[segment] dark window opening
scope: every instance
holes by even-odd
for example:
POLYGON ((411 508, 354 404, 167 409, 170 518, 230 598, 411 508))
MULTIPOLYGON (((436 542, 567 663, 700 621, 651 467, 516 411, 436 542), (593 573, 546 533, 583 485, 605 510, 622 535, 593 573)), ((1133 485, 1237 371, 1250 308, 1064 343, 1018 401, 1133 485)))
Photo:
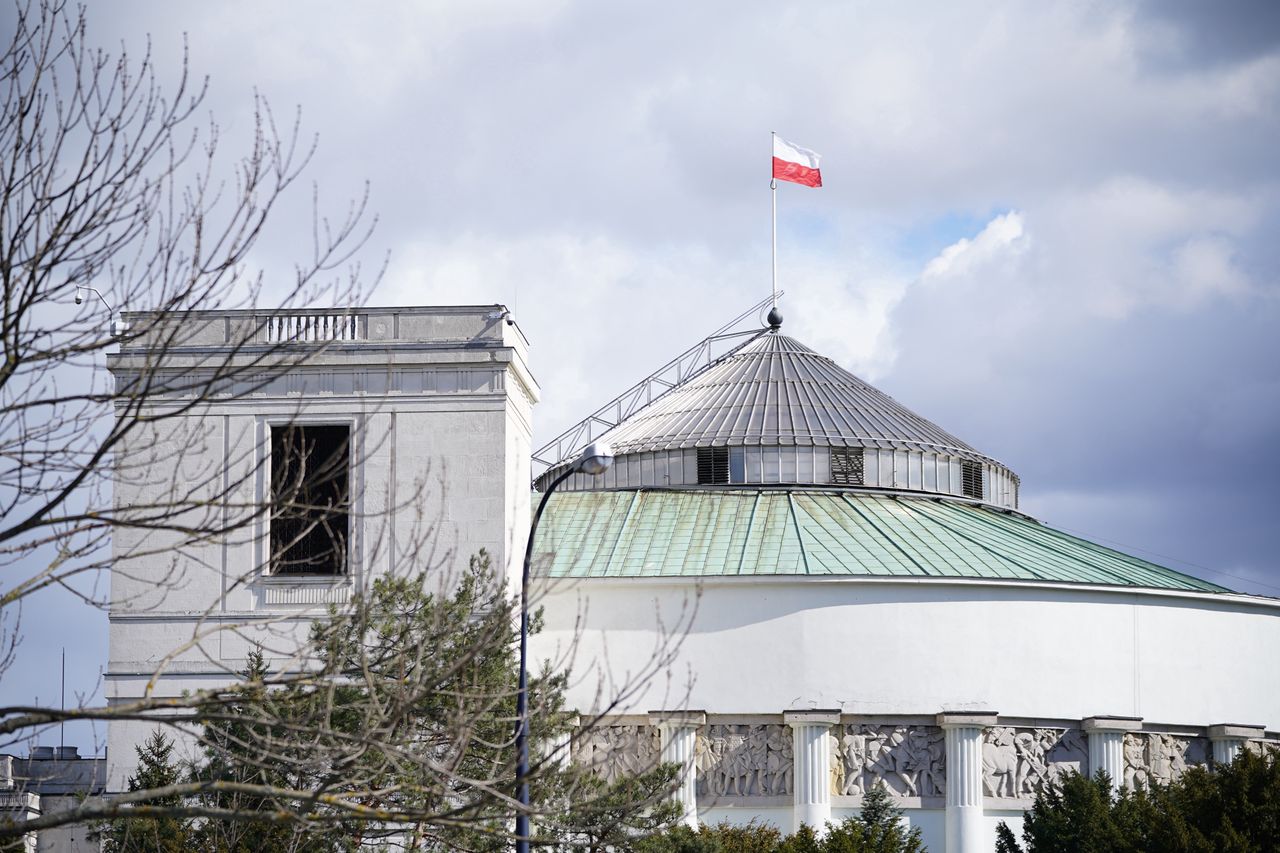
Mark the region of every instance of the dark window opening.
POLYGON ((862 448, 850 448, 832 447, 830 453, 830 477, 831 483, 839 485, 864 485, 864 457, 862 448))
POLYGON ((272 509, 270 529, 271 567, 274 574, 302 574, 341 575, 346 573, 349 535, 350 427, 335 425, 295 425, 273 427, 271 433, 271 485, 272 509))
POLYGON ((727 484, 729 480, 729 447, 705 447, 697 449, 697 484, 727 484))
POLYGON ((961 460, 962 494, 966 497, 982 500, 984 491, 984 474, 982 464, 975 461, 961 460))

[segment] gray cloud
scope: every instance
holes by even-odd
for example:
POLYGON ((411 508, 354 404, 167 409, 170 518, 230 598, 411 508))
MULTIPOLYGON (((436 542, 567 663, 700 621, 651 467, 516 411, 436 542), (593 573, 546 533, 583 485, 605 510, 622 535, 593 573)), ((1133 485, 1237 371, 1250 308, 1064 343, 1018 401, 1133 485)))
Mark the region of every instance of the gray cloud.
POLYGON ((1140 0, 1137 5, 1140 25, 1152 29, 1145 41, 1146 52, 1158 63, 1181 68, 1189 65, 1227 63, 1253 59, 1271 52, 1280 44, 1280 6, 1268 0, 1217 0, 1211 3, 1200 0, 1140 0))
MULTIPOLYGON (((301 103, 304 128, 322 139, 310 173, 330 210, 369 184, 381 224, 366 258, 393 253, 377 302, 508 302, 533 344, 534 368, 545 389, 536 434, 547 438, 769 292, 768 196, 765 153, 770 129, 824 154, 824 189, 780 188, 780 266, 788 329, 1023 474, 1025 507, 1058 525, 1221 571, 1280 587, 1270 541, 1277 469, 1270 447, 1280 435, 1277 270, 1280 55, 1272 6, 1228 4, 937 3, 908 12, 892 4, 825 2, 790 11, 759 3, 534 4, 494 1, 421 5, 113 3, 88 10, 97 39, 138 48, 149 31, 160 68, 174 68, 188 32, 194 71, 212 75, 209 102, 230 151, 245 143, 255 87, 271 99, 283 120, 301 103), (1021 236, 1002 238, 983 223, 1012 210, 1021 236), (599 309, 598 320, 579 322, 583 305, 599 309)), ((305 185, 255 255, 272 274, 283 274, 307 238, 305 185)))

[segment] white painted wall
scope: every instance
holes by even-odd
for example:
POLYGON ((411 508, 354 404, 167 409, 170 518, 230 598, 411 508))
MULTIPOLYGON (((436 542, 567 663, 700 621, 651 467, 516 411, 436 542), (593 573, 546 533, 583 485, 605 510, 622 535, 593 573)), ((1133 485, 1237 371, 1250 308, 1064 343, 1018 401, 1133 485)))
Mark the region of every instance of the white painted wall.
MULTIPOLYGON (((932 715, 945 710, 993 711, 1030 720, 1069 721, 1102 714, 1144 717, 1148 723, 1202 727, 1234 719, 1280 729, 1280 681, 1268 676, 1268 663, 1280 657, 1280 600, 1247 596, 1124 590, 1115 588, 980 581, 750 576, 724 579, 640 579, 538 580, 547 627, 533 642, 534 657, 571 660, 574 672, 569 704, 595 711, 622 697, 611 710, 617 714, 678 707, 744 717, 799 708, 839 709, 850 715, 932 715), (691 605, 698 610, 668 671, 629 694, 629 682, 691 605)), ((699 812, 703 823, 765 821, 790 832, 793 809, 773 804, 763 808, 712 806, 699 812)), ((921 828, 927 849, 941 853, 947 848, 943 808, 907 808, 906 822, 921 828)), ((997 825, 1003 820, 1020 836, 1023 814, 1015 808, 987 808, 982 819, 983 849, 994 850, 997 825)), ((856 811, 839 805, 831 813, 836 821, 856 811)))
MULTIPOLYGON (((470 556, 483 547, 509 576, 519 570, 527 524, 531 411, 539 391, 526 365, 526 344, 518 329, 492 317, 493 305, 470 308, 375 310, 360 315, 361 340, 326 352, 247 397, 213 401, 134 438, 121 454, 114 495, 117 507, 145 505, 191 489, 206 499, 230 487, 232 504, 259 506, 269 494, 268 456, 272 423, 350 423, 353 437, 352 567, 346 578, 269 577, 266 572, 268 522, 261 518, 223 540, 175 551, 173 535, 123 530, 115 536, 107 691, 109 701, 122 702, 140 696, 163 663, 164 673, 151 688, 163 696, 216 685, 244 668, 247 653, 257 643, 278 663, 294 655, 314 616, 378 573, 429 571, 443 586, 465 569, 470 556)), ((109 728, 109 790, 119 790, 136 763, 133 748, 153 727, 122 722, 109 728)), ((184 343, 216 350, 240 315, 218 315, 184 343)), ((138 354, 125 352, 112 365, 119 375, 138 354)), ((236 512, 220 505, 191 514, 236 512)), ((179 349, 174 361, 199 358, 179 349)), ((153 401, 152 411, 181 402, 153 401)))
MULTIPOLYGON (((984 710, 1017 717, 1076 719, 1098 714, 1140 716, 1151 722, 1202 726, 1232 720, 1280 728, 1280 682, 1262 674, 1280 654, 1280 600, 1253 597, 975 581, 741 577, 714 580, 629 578, 541 582, 547 627, 532 645, 538 657, 563 657, 571 648, 576 686, 571 701, 586 709, 600 707, 595 690, 602 675, 616 683, 628 672, 638 672, 661 634, 682 609, 696 602, 697 615, 670 673, 675 685, 688 685, 687 707, 723 714, 775 713, 794 708, 838 708, 847 714, 931 714, 946 710, 984 710)), ((637 713, 664 706, 674 688, 660 679, 628 699, 620 711, 637 713)))

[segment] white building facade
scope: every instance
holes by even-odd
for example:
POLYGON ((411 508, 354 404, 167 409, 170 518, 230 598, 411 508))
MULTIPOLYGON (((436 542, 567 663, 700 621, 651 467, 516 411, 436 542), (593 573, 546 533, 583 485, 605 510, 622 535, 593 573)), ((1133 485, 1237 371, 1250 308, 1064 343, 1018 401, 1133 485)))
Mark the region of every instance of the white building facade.
MULTIPOLYGON (((342 601, 377 572, 433 570, 446 579, 483 548, 503 568, 522 553, 527 525, 531 410, 540 392, 527 366, 527 343, 501 305, 368 310, 345 312, 202 312, 184 319, 168 341, 142 339, 124 347, 109 363, 118 384, 144 373, 165 378, 192 376, 195 388, 217 390, 195 403, 180 391, 147 396, 140 416, 167 414, 156 429, 135 435, 120 455, 114 499, 118 507, 198 503, 203 494, 222 516, 205 522, 235 528, 213 541, 172 550, 178 533, 118 531, 114 538, 107 696, 114 703, 218 685, 244 668, 249 649, 259 645, 273 665, 288 665, 313 616, 342 601), (235 508, 260 508, 272 495, 273 457, 290 427, 311 446, 336 435, 340 458, 335 465, 350 499, 342 516, 342 564, 321 558, 281 566, 268 513, 260 512, 236 528, 235 508)), ((109 790, 121 790, 134 764, 134 747, 150 733, 148 724, 123 722, 109 727, 109 790)))
MULTIPOLYGON (((1266 672, 1280 653, 1280 600, 1240 594, 1052 529, 1017 511, 1019 478, 1009 469, 781 333, 777 316, 763 329, 595 438, 614 445, 616 473, 600 477, 573 475, 552 498, 534 544, 548 629, 536 640, 541 654, 573 666, 579 709, 612 716, 579 750, 606 775, 658 755, 683 761, 687 774, 681 793, 689 823, 769 821, 787 830, 854 815, 870 785, 885 785, 933 853, 990 853, 1000 820, 1016 829, 1041 784, 1069 770, 1106 771, 1117 785, 1168 782, 1191 765, 1227 760, 1241 749, 1280 750, 1280 682, 1266 672), (664 677, 607 708, 598 687, 642 670, 653 649, 679 642, 664 677)), ((537 481, 543 489, 563 468, 554 464, 537 481)))
MULTIPOLYGON (((1191 764, 1226 760, 1241 749, 1280 749, 1280 684, 1266 672, 1280 652, 1280 602, 1223 588, 1055 531, 1018 512, 1019 478, 1010 468, 921 417, 782 333, 777 320, 636 409, 606 434, 618 457, 604 478, 575 475, 551 499, 535 544, 535 601, 545 609, 545 628, 532 642, 533 657, 572 667, 570 702, 605 724, 584 736, 575 753, 607 776, 665 758, 686 767, 679 793, 688 822, 768 820, 787 830, 853 814, 871 785, 886 785, 933 853, 991 851, 997 822, 1017 824, 1039 785, 1065 771, 1105 769, 1119 785, 1170 780, 1191 764)), ((341 565, 313 552, 280 564, 269 517, 258 517, 231 535, 174 553, 160 532, 116 537, 107 690, 113 703, 219 684, 241 669, 255 643, 285 662, 311 618, 375 573, 428 565, 456 566, 482 547, 509 571, 523 550, 530 512, 531 411, 540 391, 527 366, 527 343, 499 305, 256 316, 247 312, 202 313, 164 353, 161 370, 197 376, 212 363, 253 364, 265 352, 307 356, 237 373, 238 387, 186 409, 181 395, 158 396, 147 405, 181 412, 135 446, 117 480, 117 506, 144 505, 191 483, 242 506, 260 505, 272 495, 273 459, 292 441, 338 447, 350 502, 341 565)), ((147 727, 122 722, 111 727, 109 790, 120 790, 147 727)), ((153 359, 154 345, 142 340, 114 357, 110 368, 122 383, 153 359)))

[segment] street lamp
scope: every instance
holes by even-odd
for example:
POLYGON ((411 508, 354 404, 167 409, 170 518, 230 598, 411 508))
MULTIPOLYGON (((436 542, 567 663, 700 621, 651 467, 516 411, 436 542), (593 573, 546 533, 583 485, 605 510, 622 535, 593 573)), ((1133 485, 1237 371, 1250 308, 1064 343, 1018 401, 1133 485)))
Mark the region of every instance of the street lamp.
POLYGON ((556 488, 573 474, 580 473, 597 476, 605 472, 613 462, 612 448, 605 442, 593 442, 584 449, 575 462, 551 482, 542 496, 532 521, 527 543, 522 573, 520 608, 520 663, 517 714, 516 748, 518 752, 517 775, 517 795, 521 808, 516 817, 517 853, 529 853, 529 834, 528 737, 527 685, 528 589, 535 535, 539 522, 549 498, 556 488))

